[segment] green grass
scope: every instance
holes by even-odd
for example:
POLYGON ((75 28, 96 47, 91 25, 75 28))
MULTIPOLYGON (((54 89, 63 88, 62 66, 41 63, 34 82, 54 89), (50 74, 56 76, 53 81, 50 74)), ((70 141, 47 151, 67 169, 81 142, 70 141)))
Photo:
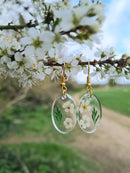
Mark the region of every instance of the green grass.
POLYGON ((115 88, 103 89, 99 89, 94 91, 95 95, 100 99, 101 103, 104 107, 106 107, 115 111, 126 115, 130 117, 130 87, 113 87, 115 88))
POLYGON ((44 131, 44 133, 47 133, 51 126, 50 123, 51 122, 50 109, 48 108, 44 108, 43 106, 39 107, 36 108, 38 109, 31 110, 33 109, 28 109, 24 107, 22 107, 16 106, 18 107, 14 107, 8 110, 1 116, 0 120, 0 124, 1 128, 0 134, 1 138, 4 134, 5 137, 5 134, 14 133, 26 135, 26 133, 30 132, 34 134, 34 135, 38 133, 40 134, 41 133, 44 131))
POLYGON ((44 133, 48 132, 48 125, 50 122, 50 110, 49 108, 39 107, 36 109, 32 110, 25 107, 21 107, 17 106, 18 107, 14 107, 8 110, 1 116, 0 121, 1 130, 0 133, 0 137, 5 136, 8 134, 14 133, 21 134, 25 135, 26 133, 30 132, 35 134, 40 133, 44 130, 44 133))
POLYGON ((28 137, 28 136, 46 139, 48 141, 52 141, 50 140, 55 139, 55 141, 64 143, 67 139, 67 141, 72 141, 74 138, 74 136, 70 133, 66 135, 65 136, 56 131, 52 123, 51 116, 51 108, 49 107, 40 106, 33 110, 29 108, 17 106, 14 106, 14 107, 8 110, 2 115, 1 114, 0 123, 0 138, 7 138, 11 136, 16 136, 19 138, 28 137))
POLYGON ((84 156, 65 146, 56 144, 44 143, 37 144, 31 143, 30 144, 24 143, 24 144, 0 146, 0 173, 22 173, 26 172, 37 173, 84 173, 91 173, 102 172, 102 170, 96 162, 91 160, 86 157, 88 156, 84 156))

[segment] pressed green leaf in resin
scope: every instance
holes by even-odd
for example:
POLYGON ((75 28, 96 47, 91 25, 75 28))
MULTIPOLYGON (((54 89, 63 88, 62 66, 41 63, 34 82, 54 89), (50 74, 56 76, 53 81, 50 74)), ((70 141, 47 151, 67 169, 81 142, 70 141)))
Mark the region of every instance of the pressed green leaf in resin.
POLYGON ((97 117, 97 109, 96 111, 95 107, 93 107, 92 115, 92 119, 94 124, 94 126, 99 118, 99 114, 97 117))
POLYGON ((55 117, 59 124, 60 125, 61 125, 62 117, 62 112, 60 110, 59 106, 56 106, 56 108, 54 114, 55 117))

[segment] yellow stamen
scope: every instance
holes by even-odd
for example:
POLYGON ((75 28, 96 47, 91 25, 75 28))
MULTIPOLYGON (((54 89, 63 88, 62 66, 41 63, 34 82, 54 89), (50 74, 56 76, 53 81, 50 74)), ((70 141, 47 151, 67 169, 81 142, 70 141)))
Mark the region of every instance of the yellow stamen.
POLYGON ((70 109, 70 106, 68 106, 67 109, 70 109))
POLYGON ((34 65, 33 63, 33 67, 36 67, 35 63, 34 65))

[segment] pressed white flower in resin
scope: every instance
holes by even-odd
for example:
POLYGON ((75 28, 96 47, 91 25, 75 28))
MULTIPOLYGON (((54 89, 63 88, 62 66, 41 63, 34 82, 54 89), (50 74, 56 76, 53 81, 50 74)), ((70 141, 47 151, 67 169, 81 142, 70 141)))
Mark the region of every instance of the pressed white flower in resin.
POLYGON ((52 108, 52 115, 51 113, 52 118, 52 122, 57 131, 63 134, 66 134, 73 130, 74 126, 75 128, 76 122, 76 106, 74 101, 72 97, 68 94, 67 93, 65 99, 63 96, 59 97, 56 98, 53 103, 52 108))
POLYGON ((84 129, 88 128, 89 126, 90 128, 90 121, 91 121, 90 117, 86 116, 88 115, 83 115, 82 119, 79 121, 80 126, 84 129))
POLYGON ((101 105, 99 100, 95 95, 91 95, 91 96, 90 98, 90 94, 85 94, 81 99, 79 105, 79 107, 77 111, 77 118, 79 125, 82 131, 83 130, 85 132, 90 134, 95 132, 100 125, 101 123, 102 116, 102 112, 101 105))
POLYGON ((63 105, 63 109, 64 107, 65 112, 70 113, 74 113, 74 104, 73 104, 69 101, 65 102, 63 105))
POLYGON ((64 125, 66 129, 70 129, 73 128, 73 122, 71 118, 66 118, 63 124, 64 124, 64 125))
POLYGON ((92 106, 88 105, 90 104, 89 100, 85 101, 82 101, 80 108, 80 113, 87 113, 87 111, 91 111, 92 110, 92 106))
POLYGON ((92 110, 92 106, 88 105, 87 110, 90 112, 92 110))

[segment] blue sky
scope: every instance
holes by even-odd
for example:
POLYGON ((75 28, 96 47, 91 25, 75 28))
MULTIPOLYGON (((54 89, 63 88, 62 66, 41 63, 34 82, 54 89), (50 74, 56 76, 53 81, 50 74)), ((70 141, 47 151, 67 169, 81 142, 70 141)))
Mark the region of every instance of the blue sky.
POLYGON ((106 3, 105 13, 106 15, 106 19, 103 26, 104 38, 104 43, 106 39, 108 43, 113 44, 113 45, 116 49, 117 53, 126 53, 130 55, 130 7, 129 5, 130 1, 128 0, 105 0, 102 2, 106 3))

